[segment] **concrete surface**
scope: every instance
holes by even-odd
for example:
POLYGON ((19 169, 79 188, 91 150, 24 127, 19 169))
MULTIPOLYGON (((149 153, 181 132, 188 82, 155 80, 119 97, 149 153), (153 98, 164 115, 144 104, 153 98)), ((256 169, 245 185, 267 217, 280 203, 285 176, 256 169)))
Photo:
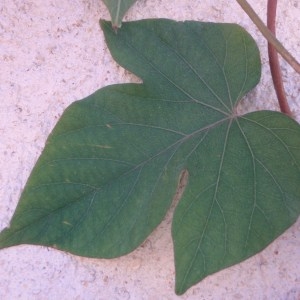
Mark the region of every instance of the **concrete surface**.
MULTIPOLYGON (((100 18, 109 18, 108 13, 100 0, 1 0, 0 5, 0 219, 0 229, 7 226, 16 206, 23 187, 44 145, 45 140, 65 108, 76 99, 83 98, 99 88, 112 83, 130 82, 139 80, 113 62, 104 43, 103 35, 97 23, 100 18)), ((0 299, 190 299, 300 299, 300 220, 261 253, 240 264, 210 276, 192 288, 182 298, 174 295, 174 269, 169 215, 141 247, 129 255, 113 260, 99 260, 82 258, 43 247, 21 246, 0 251, 0 299)), ((215 0, 139 0, 126 16, 126 20, 156 17, 165 17, 180 20, 189 19, 220 22, 233 22, 241 24, 254 36, 262 52, 263 74, 260 85, 244 99, 240 109, 245 111, 264 108, 278 110, 267 63, 266 43, 254 26, 235 1, 215 0)), ((300 1, 279 1, 278 16, 278 36, 289 50, 299 59, 300 1)), ((300 95, 299 77, 286 63, 282 62, 285 85, 292 110, 300 121, 300 95)), ((266 0, 250 1, 264 19, 266 0)))

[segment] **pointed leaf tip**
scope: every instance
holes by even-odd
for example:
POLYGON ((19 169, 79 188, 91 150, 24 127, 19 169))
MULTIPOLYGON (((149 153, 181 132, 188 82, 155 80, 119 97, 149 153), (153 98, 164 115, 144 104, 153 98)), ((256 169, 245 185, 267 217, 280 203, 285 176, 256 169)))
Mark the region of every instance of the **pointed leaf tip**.
POLYGON ((136 1, 137 0, 103 0, 104 3, 108 9, 111 17, 112 26, 116 31, 116 28, 120 28, 122 23, 122 20, 124 16, 128 10, 136 1))

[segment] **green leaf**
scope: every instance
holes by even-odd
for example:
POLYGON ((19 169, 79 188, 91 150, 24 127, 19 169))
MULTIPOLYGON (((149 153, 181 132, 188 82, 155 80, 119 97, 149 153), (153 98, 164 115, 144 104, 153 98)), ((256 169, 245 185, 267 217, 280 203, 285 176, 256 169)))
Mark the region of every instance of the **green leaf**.
POLYGON ((127 11, 137 0, 103 0, 104 3, 107 7, 109 11, 111 18, 112 22, 112 26, 115 28, 119 28, 121 27, 121 23, 124 16, 127 11))
POLYGON ((250 35, 237 25, 161 20, 146 20, 138 22, 125 23, 116 35, 109 22, 101 22, 107 42, 115 61, 142 78, 144 84, 126 84, 109 86, 81 101, 75 102, 67 109, 49 137, 46 146, 27 183, 9 227, 0 234, 0 248, 26 243, 50 246, 79 255, 108 258, 126 254, 139 246, 163 218, 170 205, 182 173, 188 174, 187 185, 174 215, 172 233, 174 242, 176 277, 176 291, 179 295, 206 276, 226 267, 239 262, 260 251, 295 222, 300 211, 300 128, 296 122, 277 112, 264 111, 238 116, 236 110, 237 101, 256 85, 260 77, 260 62, 258 49, 250 35))
POLYGON ((292 224, 297 218, 299 214, 299 194, 300 138, 299 125, 280 113, 262 111, 253 113, 227 121, 212 130, 205 130, 203 136, 189 157, 190 179, 183 198, 176 210, 173 221, 173 236, 175 252, 176 276, 176 292, 180 294, 206 276, 219 270, 239 262, 251 256, 264 248, 292 224))

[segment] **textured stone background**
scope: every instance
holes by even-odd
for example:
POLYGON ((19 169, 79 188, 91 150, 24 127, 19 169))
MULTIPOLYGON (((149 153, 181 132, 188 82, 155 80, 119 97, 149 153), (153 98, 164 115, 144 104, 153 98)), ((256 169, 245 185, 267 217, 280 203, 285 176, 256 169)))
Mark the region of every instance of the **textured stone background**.
MULTIPOLYGON (((111 59, 98 24, 100 18, 110 18, 101 0, 0 0, 0 199, 0 229, 7 226, 16 206, 23 187, 36 160, 41 152, 47 137, 65 108, 75 100, 85 97, 97 89, 109 84, 137 81, 136 77, 123 70, 111 59)), ((128 255, 114 260, 100 260, 81 258, 47 248, 32 246, 20 246, 0 251, 0 299, 181 299, 300 299, 300 221, 296 224, 261 253, 242 263, 213 275, 192 288, 182 297, 174 295, 174 269, 169 215, 139 249, 128 255)), ((257 109, 278 109, 268 69, 265 41, 235 1, 215 0, 139 0, 126 16, 126 20, 163 17, 179 20, 188 19, 219 22, 235 22, 245 27, 255 38, 262 52, 263 72, 260 84, 244 99, 240 109, 246 111, 257 109)), ((279 1, 278 16, 278 36, 285 45, 299 60, 300 2, 296 0, 279 1)), ((282 62, 285 85, 292 110, 300 121, 300 90, 299 77, 286 63, 282 62)), ((266 0, 250 1, 264 20, 266 11, 266 0)))

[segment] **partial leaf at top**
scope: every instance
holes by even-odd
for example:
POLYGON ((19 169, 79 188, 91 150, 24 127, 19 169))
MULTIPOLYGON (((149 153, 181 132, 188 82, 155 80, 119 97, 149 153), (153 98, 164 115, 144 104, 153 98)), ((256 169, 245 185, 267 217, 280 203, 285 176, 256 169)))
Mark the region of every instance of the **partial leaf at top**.
POLYGON ((93 257, 116 257, 127 253, 139 246, 163 218, 175 193, 181 173, 185 170, 188 174, 188 183, 174 215, 172 233, 174 242, 176 275, 176 292, 180 294, 206 276, 223 268, 239 262, 264 248, 295 221, 300 211, 300 171, 300 130, 298 124, 282 114, 266 111, 236 116, 236 102, 256 85, 260 77, 260 64, 259 53, 254 40, 238 25, 161 20, 146 20, 124 24, 116 34, 108 22, 101 22, 108 46, 115 60, 143 80, 143 84, 126 84, 109 86, 82 100, 74 103, 67 109, 49 137, 45 148, 29 179, 11 223, 0 235, 0 248, 26 243, 46 245, 81 255, 93 257))
POLYGON ((137 0, 103 0, 109 11, 111 18, 112 26, 115 28, 117 28, 121 27, 122 20, 124 16, 127 11, 137 0))

